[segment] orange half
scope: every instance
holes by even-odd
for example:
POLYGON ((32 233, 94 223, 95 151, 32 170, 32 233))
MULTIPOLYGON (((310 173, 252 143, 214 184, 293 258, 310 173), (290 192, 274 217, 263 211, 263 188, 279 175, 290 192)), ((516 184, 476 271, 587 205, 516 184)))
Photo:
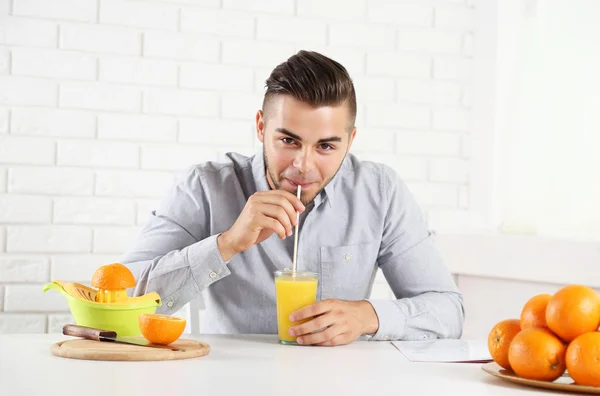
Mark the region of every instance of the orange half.
POLYGON ((149 342, 157 344, 166 345, 172 343, 178 339, 186 328, 186 319, 160 314, 141 314, 138 320, 141 333, 149 342))

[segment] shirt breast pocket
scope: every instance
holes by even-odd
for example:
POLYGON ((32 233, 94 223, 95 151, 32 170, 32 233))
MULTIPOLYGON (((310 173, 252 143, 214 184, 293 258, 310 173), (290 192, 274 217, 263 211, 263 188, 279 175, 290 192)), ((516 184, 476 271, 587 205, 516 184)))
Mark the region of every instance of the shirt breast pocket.
POLYGON ((320 247, 321 259, 321 299, 332 298, 348 300, 360 300, 368 297, 370 290, 377 268, 376 262, 380 243, 372 242, 340 246, 324 246, 320 247))

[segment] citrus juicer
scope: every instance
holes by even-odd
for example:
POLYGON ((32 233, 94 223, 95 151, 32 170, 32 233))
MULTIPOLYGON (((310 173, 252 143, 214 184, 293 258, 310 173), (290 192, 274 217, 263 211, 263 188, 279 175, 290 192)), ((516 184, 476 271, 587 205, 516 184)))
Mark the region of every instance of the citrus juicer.
POLYGON ((42 292, 52 289, 64 295, 67 299, 71 313, 77 325, 114 331, 123 336, 137 336, 141 334, 138 322, 139 315, 146 313, 155 313, 157 307, 162 305, 161 299, 157 292, 152 292, 136 297, 128 297, 125 290, 112 291, 95 289, 76 282, 65 282, 56 280, 43 286, 42 292))

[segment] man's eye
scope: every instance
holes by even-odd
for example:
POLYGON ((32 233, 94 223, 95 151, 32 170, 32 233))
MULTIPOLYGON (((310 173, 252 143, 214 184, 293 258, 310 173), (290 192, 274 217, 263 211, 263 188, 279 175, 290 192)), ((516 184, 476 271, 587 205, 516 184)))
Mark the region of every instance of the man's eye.
POLYGON ((330 150, 334 148, 333 146, 327 143, 324 143, 320 145, 320 147, 321 149, 326 151, 330 150))
POLYGON ((285 144, 294 144, 294 140, 288 137, 285 137, 281 139, 285 144))

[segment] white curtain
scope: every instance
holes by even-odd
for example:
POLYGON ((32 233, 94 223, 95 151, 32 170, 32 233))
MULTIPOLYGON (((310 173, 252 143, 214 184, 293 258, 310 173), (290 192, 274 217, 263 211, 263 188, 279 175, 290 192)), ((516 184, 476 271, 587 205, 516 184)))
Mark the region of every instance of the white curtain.
POLYGON ((600 0, 500 0, 499 4, 498 91, 497 99, 498 163, 499 191, 502 203, 499 214, 501 232, 531 234, 571 239, 600 240, 600 0))

